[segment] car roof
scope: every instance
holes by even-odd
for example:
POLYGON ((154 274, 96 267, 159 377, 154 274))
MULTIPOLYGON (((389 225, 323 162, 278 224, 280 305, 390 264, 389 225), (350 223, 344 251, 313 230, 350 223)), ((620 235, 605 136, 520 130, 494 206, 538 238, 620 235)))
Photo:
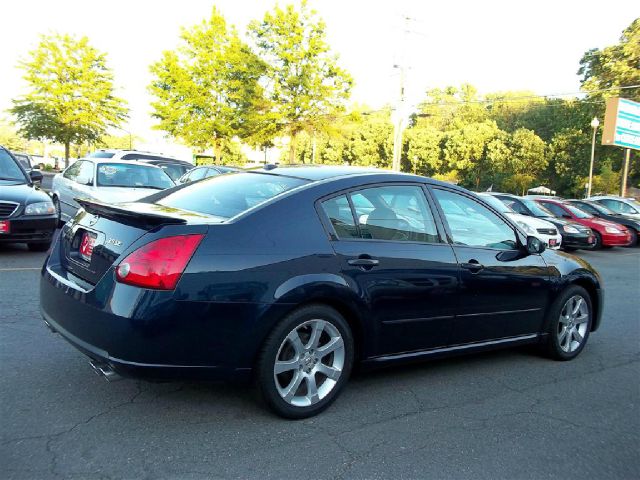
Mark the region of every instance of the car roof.
POLYGON ((98 158, 94 157, 90 158, 85 157, 77 160, 80 161, 91 161, 97 164, 111 164, 134 165, 145 166, 145 167, 161 169, 161 168, 155 165, 145 162, 134 160, 125 160, 106 158, 98 158))
POLYGON ((374 168, 330 165, 288 165, 284 166, 269 166, 261 168, 248 170, 255 172, 263 172, 271 174, 298 178, 311 181, 318 181, 332 178, 348 176, 368 174, 390 174, 407 175, 396 172, 374 168))

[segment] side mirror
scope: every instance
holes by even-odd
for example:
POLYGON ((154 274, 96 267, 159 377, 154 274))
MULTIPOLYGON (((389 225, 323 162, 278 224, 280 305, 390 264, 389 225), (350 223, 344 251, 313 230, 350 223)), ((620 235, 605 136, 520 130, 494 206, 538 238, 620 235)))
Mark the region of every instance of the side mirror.
POLYGON ((540 254, 545 251, 546 247, 545 243, 538 238, 533 236, 528 236, 527 239, 526 249, 529 254, 540 254))
POLYGON ((43 179, 43 175, 40 171, 32 170, 29 173, 30 178, 33 184, 41 184, 43 179))

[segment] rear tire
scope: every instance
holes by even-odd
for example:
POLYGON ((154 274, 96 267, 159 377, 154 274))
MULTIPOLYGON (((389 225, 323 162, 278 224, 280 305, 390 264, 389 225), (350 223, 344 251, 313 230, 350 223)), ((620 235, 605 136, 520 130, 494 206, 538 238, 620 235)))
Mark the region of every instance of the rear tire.
POLYGON ((271 409, 280 416, 291 419, 301 419, 316 415, 326 409, 337 397, 347 381, 352 370, 354 358, 354 341, 349 325, 337 311, 325 305, 310 305, 294 311, 281 320, 274 328, 265 341, 259 356, 256 369, 258 386, 264 400, 271 409))
POLYGON ((635 247, 640 245, 640 243, 638 237, 638 233, 636 230, 629 228, 629 231, 631 235, 631 240, 628 246, 626 247, 635 247))
POLYGON ((61 218, 61 208, 59 200, 57 196, 54 196, 52 199, 54 206, 55 212, 56 210, 57 219, 56 228, 61 228, 64 224, 64 223, 61 218))
POLYGON ((593 310, 591 298, 587 291, 582 287, 577 285, 570 285, 554 301, 548 311, 547 318, 547 335, 542 346, 543 353, 550 358, 562 361, 572 360, 580 353, 587 343, 593 319, 593 310))

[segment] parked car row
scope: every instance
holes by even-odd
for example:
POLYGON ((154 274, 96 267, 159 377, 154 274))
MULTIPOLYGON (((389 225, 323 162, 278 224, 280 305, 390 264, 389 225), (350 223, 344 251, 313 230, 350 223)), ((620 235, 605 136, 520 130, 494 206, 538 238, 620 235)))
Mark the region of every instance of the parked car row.
MULTIPOLYGON (((640 203, 633 199, 611 196, 600 196, 582 200, 554 197, 532 196, 519 197, 511 194, 495 192, 484 192, 479 195, 498 198, 508 207, 521 216, 543 220, 561 235, 561 247, 568 251, 579 249, 597 249, 618 246, 630 247, 638 245, 640 236, 640 203)), ((521 225, 528 234, 536 235, 551 248, 550 239, 542 235, 552 230, 539 229, 535 232, 521 225)))

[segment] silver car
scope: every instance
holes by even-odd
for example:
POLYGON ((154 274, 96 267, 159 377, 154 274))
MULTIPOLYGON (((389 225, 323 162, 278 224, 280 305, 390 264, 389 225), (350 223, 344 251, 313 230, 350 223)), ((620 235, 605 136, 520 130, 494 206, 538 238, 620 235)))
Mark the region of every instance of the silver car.
POLYGON ((616 213, 621 214, 636 219, 640 219, 640 203, 634 199, 630 198, 626 198, 610 195, 608 196, 593 196, 588 199, 603 205, 616 213))
POLYGON ((59 217, 60 221, 64 222, 74 217, 79 207, 76 198, 82 198, 101 201, 107 203, 114 203, 134 201, 152 194, 154 191, 166 189, 175 185, 171 179, 161 168, 148 164, 132 161, 123 161, 94 158, 85 158, 77 161, 71 165, 64 171, 54 177, 51 191, 51 195, 59 217))

